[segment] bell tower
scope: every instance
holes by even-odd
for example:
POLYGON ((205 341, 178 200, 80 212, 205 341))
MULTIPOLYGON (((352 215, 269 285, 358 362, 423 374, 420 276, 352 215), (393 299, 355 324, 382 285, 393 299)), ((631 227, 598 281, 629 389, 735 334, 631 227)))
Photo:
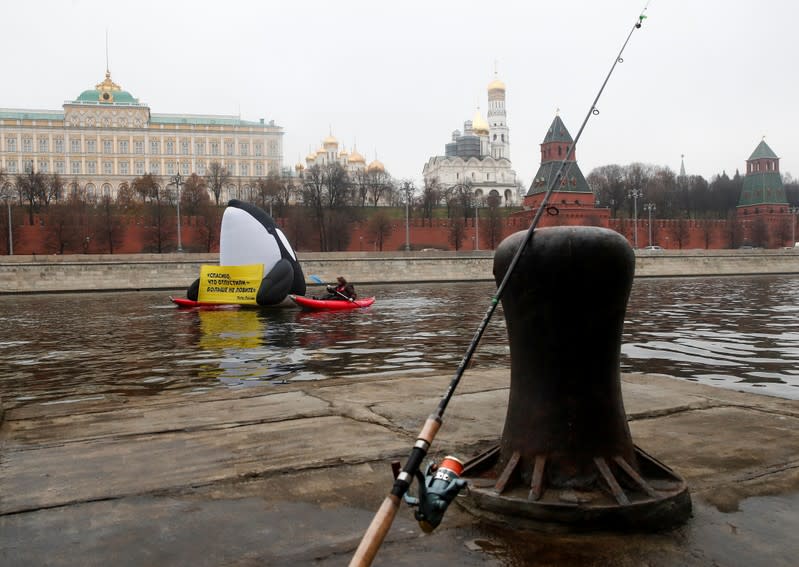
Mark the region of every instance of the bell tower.
POLYGON ((504 83, 498 79, 495 70, 495 78, 488 84, 488 106, 487 115, 489 131, 490 155, 496 159, 503 158, 510 160, 509 143, 509 129, 507 125, 506 106, 506 88, 504 83))

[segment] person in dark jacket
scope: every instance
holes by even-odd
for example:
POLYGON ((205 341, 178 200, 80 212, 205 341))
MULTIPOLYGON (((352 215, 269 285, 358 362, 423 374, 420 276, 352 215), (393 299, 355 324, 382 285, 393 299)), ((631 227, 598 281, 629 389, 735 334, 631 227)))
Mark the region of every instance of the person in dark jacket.
POLYGON ((337 276, 337 286, 329 285, 326 287, 328 294, 324 299, 354 301, 357 297, 353 284, 347 282, 347 280, 342 276, 337 276))

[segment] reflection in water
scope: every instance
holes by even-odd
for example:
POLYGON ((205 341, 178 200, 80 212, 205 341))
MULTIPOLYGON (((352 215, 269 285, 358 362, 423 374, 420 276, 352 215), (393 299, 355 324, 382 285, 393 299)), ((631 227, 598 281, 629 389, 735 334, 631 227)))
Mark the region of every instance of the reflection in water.
POLYGON ((661 373, 709 384, 790 398, 799 400, 799 278, 792 276, 765 276, 761 277, 636 280, 629 305, 622 351, 622 370, 661 373))
MULTIPOLYGON (((166 389, 188 393, 214 388, 394 373, 453 373, 489 304, 495 286, 488 282, 426 285, 415 289, 397 285, 361 286, 360 293, 378 296, 378 301, 366 310, 308 313, 295 309, 177 310, 162 292, 0 297, 0 395, 7 407, 29 403, 62 403, 89 398, 108 398, 155 394, 166 389)), ((635 280, 629 305, 622 348, 622 371, 660 373, 711 384, 799 399, 799 277, 774 277, 635 280)), ((507 341, 501 307, 487 328, 473 361, 475 367, 509 367, 507 341)))

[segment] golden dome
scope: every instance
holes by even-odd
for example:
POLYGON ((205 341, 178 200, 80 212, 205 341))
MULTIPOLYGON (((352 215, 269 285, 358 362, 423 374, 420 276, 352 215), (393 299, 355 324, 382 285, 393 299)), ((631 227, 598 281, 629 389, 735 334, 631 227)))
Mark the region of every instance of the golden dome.
POLYGON ((306 157, 306 162, 312 162, 316 160, 317 154, 314 152, 310 152, 306 157))
POLYGON ((349 152, 344 148, 342 148, 341 152, 338 154, 343 157, 344 157, 349 155, 349 152))
POLYGON ((349 163, 358 163, 365 164, 365 159, 361 154, 356 151, 358 150, 353 150, 348 159, 349 163))
POLYGON ((385 168, 383 164, 379 160, 375 159, 370 163, 366 168, 368 172, 385 172, 385 168))
POLYGON ((297 171, 301 171, 305 169, 305 166, 300 162, 298 162, 295 166, 295 170, 297 171))
POLYGON ((323 140, 323 146, 326 148, 332 147, 333 148, 337 148, 339 143, 337 139, 331 134, 323 140))
POLYGON ((317 155, 322 154, 322 155, 326 155, 327 153, 326 149, 324 147, 320 147, 316 152, 317 155))
POLYGON ((504 83, 500 80, 496 78, 490 82, 488 86, 488 91, 495 90, 500 90, 505 91, 506 87, 504 83))
POLYGON ((476 135, 488 135, 489 131, 489 126, 485 119, 481 115, 479 108, 478 108, 475 113, 474 117, 472 121, 472 129, 476 135))

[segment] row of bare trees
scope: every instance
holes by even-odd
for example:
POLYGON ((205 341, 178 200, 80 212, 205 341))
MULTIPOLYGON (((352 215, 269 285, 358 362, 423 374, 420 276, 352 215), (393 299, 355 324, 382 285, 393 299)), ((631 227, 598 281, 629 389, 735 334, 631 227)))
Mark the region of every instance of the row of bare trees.
MULTIPOLYGON (((693 175, 679 176, 668 168, 639 163, 635 163, 625 166, 612 164, 595 168, 586 179, 594 192, 598 206, 609 207, 613 218, 620 216, 630 218, 634 217, 632 189, 641 189, 642 196, 637 198, 640 213, 642 203, 653 203, 654 217, 668 219, 726 219, 736 208, 743 185, 743 178, 737 170, 731 179, 725 172, 716 176, 709 182, 701 176, 693 175)), ((792 205, 799 205, 799 184, 786 173, 784 177, 787 200, 792 205)))

